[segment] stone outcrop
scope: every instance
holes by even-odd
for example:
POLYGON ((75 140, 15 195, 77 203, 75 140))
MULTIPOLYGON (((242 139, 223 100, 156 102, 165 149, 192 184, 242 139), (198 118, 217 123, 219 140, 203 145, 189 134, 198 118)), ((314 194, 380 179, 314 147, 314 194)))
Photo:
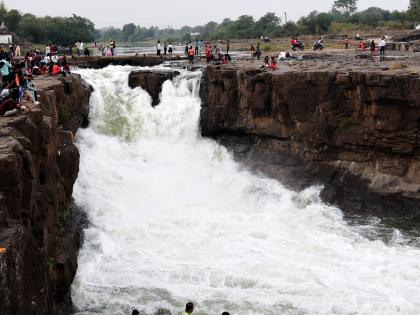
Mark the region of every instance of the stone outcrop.
POLYGON ((71 202, 73 186, 78 174, 79 166, 79 153, 74 143, 74 135, 79 127, 87 124, 91 88, 83 82, 79 76, 75 75, 65 78, 41 77, 34 80, 41 100, 41 105, 25 104, 33 108, 30 112, 12 117, 0 117, 0 248, 4 251, 0 255, 0 314, 60 314, 63 306, 70 304, 69 289, 77 268, 77 257, 81 234, 81 217, 71 202))
POLYGON ((74 56, 68 59, 68 63, 72 66, 77 66, 80 68, 84 68, 99 69, 104 68, 110 65, 121 66, 139 66, 143 67, 150 66, 156 66, 161 64, 165 61, 177 61, 182 60, 180 56, 156 56, 146 55, 132 56, 128 56, 124 56, 104 57, 95 56, 87 57, 80 57, 74 56))
POLYGON ((173 80, 176 76, 180 75, 180 72, 168 69, 169 70, 159 70, 161 71, 153 70, 146 70, 134 71, 129 74, 129 81, 128 83, 131 88, 141 87, 151 95, 153 101, 151 105, 155 106, 159 104, 160 93, 162 92, 162 86, 165 81, 169 80, 173 80))
POLYGON ((251 139, 247 144, 252 143, 278 159, 277 174, 282 173, 286 179, 291 175, 286 171, 294 168, 293 174, 299 174, 295 166, 299 166, 302 171, 326 186, 323 193, 326 200, 354 212, 361 212, 373 209, 374 214, 420 215, 420 78, 415 75, 398 75, 371 72, 305 71, 272 72, 229 66, 209 66, 204 74, 201 89, 202 104, 201 127, 203 135, 224 139, 228 136, 251 139), (291 158, 279 158, 286 155, 291 158))

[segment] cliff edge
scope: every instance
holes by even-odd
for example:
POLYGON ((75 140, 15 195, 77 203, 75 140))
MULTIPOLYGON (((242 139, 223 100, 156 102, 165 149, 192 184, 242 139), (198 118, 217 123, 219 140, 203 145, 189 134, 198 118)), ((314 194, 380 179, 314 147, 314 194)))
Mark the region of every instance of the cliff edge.
POLYGON ((74 136, 80 126, 87 124, 91 89, 77 74, 67 77, 39 77, 33 80, 41 100, 41 105, 25 104, 33 109, 29 112, 12 117, 0 117, 0 305, 0 314, 60 314, 61 310, 70 305, 69 289, 77 269, 77 255, 81 234, 81 218, 71 200, 73 185, 79 172, 79 153, 74 143, 74 136))
POLYGON ((216 138, 233 148, 238 147, 243 160, 250 161, 254 157, 273 161, 270 168, 257 163, 250 162, 256 167, 292 186, 301 179, 305 179, 303 186, 317 183, 325 185, 322 195, 325 200, 353 213, 369 213, 380 216, 420 216, 420 78, 417 74, 374 71, 304 70, 271 71, 236 66, 208 66, 204 73, 201 88, 202 107, 201 118, 202 135, 216 138), (255 155, 257 147, 260 154, 255 155))

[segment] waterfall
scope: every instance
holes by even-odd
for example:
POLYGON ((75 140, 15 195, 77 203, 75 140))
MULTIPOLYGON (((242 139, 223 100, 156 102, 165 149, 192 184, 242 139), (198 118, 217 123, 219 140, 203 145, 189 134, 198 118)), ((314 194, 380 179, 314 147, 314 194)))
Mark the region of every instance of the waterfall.
POLYGON ((196 304, 195 314, 221 314, 224 310, 234 314, 420 314, 420 250, 403 242, 404 235, 395 230, 391 241, 367 238, 363 231, 376 226, 348 225, 340 210, 322 203, 319 197, 321 187, 312 187, 298 193, 286 189, 278 181, 251 173, 235 162, 228 151, 214 141, 202 138, 199 129, 200 101, 198 96, 201 73, 184 71, 172 82, 164 82, 160 106, 151 107, 151 97, 140 88, 128 88, 128 75, 133 67, 109 67, 101 70, 80 70, 81 76, 95 88, 91 98, 91 127, 79 132, 77 142, 81 155, 80 174, 75 187, 74 196, 76 203, 87 211, 90 223, 85 232, 85 240, 79 255, 79 268, 71 291, 77 314, 131 314, 132 308, 138 308, 142 314, 155 314, 158 309, 166 309, 177 315, 190 300, 196 304))

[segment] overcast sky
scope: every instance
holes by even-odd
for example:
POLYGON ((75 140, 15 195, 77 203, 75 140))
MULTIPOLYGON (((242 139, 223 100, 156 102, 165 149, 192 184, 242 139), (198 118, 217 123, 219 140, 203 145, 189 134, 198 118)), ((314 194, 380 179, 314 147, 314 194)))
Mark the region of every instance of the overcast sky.
MULTIPOLYGON (((289 19, 296 20, 314 10, 327 11, 331 8, 333 0, 222 0, 188 1, 164 0, 82 0, 56 1, 10 0, 4 0, 9 9, 16 9, 22 12, 38 15, 55 15, 67 16, 73 13, 88 18, 93 21, 98 28, 112 25, 120 27, 125 24, 132 22, 137 25, 166 27, 170 26, 176 28, 186 25, 202 25, 210 21, 220 22, 226 17, 234 19, 241 15, 247 14, 258 18, 268 12, 274 12, 283 17, 286 10, 289 19)), ((376 6, 384 9, 395 10, 393 9, 403 10, 407 9, 409 0, 359 0, 358 9, 365 9, 372 6, 376 6)))

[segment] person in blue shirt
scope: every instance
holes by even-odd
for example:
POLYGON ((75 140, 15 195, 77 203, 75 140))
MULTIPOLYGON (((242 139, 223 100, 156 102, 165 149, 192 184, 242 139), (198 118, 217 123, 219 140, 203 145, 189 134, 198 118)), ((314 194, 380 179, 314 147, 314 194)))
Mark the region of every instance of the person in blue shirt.
POLYGON ((6 60, 4 59, 3 58, 0 62, 0 71, 2 76, 3 82, 3 87, 7 86, 9 84, 10 80, 10 71, 12 68, 11 64, 6 60))

